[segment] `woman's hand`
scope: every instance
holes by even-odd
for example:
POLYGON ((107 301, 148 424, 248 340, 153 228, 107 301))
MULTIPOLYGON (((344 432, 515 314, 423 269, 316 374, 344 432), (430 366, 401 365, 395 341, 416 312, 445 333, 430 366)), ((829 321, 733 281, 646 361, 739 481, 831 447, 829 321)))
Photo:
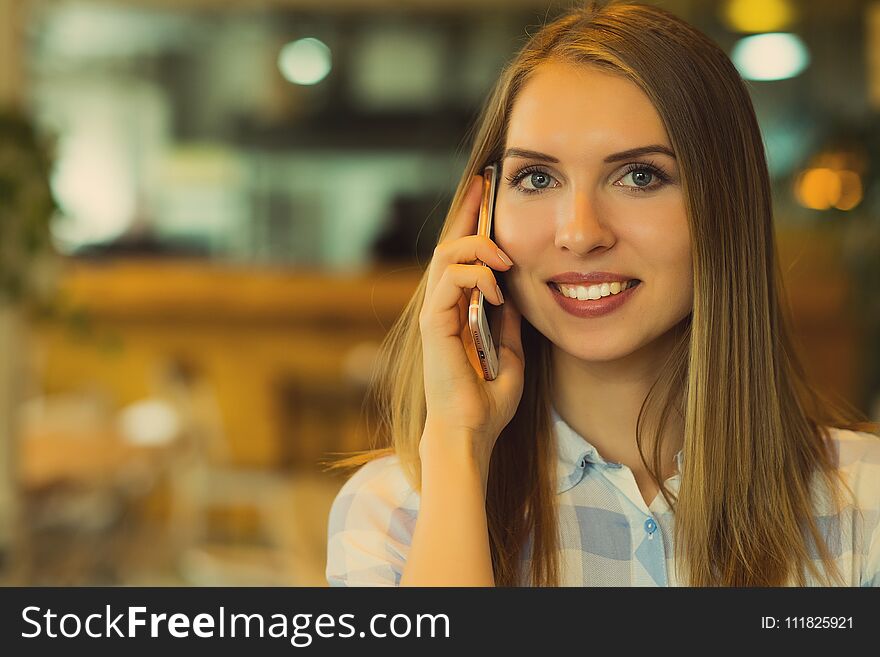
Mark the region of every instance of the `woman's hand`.
POLYGON ((498 246, 488 237, 476 235, 483 177, 474 176, 461 207, 446 237, 436 248, 430 265, 424 300, 419 319, 422 338, 427 415, 426 426, 431 426, 442 445, 419 445, 423 460, 427 450, 446 449, 442 444, 444 434, 451 436, 469 435, 473 443, 470 447, 486 468, 497 437, 513 417, 522 396, 524 363, 520 331, 521 317, 510 298, 502 301, 492 269, 507 271, 511 267, 501 257, 498 246), (479 287, 487 301, 496 305, 503 303, 501 345, 497 345, 500 370, 496 379, 487 382, 478 374, 465 349, 465 341, 472 341, 468 324, 468 310, 471 292, 474 287, 479 287), (489 265, 474 264, 477 259, 489 265))

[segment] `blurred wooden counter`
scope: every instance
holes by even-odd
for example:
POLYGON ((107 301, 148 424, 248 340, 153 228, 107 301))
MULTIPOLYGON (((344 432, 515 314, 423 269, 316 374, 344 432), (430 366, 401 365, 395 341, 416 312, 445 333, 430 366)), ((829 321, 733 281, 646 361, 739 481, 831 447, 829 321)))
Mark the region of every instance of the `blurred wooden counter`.
POLYGON ((149 260, 122 260, 113 262, 68 262, 63 281, 66 302, 87 307, 96 317, 108 319, 136 319, 140 321, 173 320, 235 321, 249 323, 282 322, 286 324, 335 323, 339 329, 347 330, 356 325, 367 327, 393 321, 418 282, 422 271, 415 268, 376 269, 352 274, 337 274, 312 270, 264 269, 225 266, 206 262, 149 260))
POLYGON ((81 389, 102 389, 118 407, 154 394, 163 368, 175 363, 211 383, 221 414, 229 463, 249 467, 312 466, 329 451, 364 448, 364 437, 358 426, 363 392, 362 376, 375 349, 416 288, 422 272, 415 267, 399 267, 342 276, 311 271, 249 269, 186 261, 127 260, 115 262, 69 262, 62 280, 62 307, 71 312, 66 319, 39 324, 34 337, 34 352, 42 389, 49 394, 81 389))

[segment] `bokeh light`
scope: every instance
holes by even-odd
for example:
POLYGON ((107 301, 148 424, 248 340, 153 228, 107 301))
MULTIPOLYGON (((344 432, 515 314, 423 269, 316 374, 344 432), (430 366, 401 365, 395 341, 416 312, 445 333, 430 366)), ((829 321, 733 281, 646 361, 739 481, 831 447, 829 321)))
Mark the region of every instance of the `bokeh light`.
POLYGON ((746 37, 737 42, 733 49, 732 60, 742 75, 747 79, 764 81, 779 80, 794 77, 801 73, 809 64, 810 59, 808 49, 798 36, 790 33, 769 33, 746 37))
POLYGON ((282 48, 278 58, 278 66, 284 78, 295 84, 306 85, 314 85, 324 79, 329 73, 332 67, 330 49, 319 39, 308 37, 287 44, 282 48))

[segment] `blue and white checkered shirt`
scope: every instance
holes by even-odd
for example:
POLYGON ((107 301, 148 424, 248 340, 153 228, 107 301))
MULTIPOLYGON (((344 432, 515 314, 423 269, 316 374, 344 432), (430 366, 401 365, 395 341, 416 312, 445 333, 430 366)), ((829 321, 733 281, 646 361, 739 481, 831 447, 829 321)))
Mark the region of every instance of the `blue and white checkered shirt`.
MULTIPOLYGON (((674 516, 661 493, 648 506, 645 502, 629 467, 602 459, 597 450, 565 422, 553 409, 553 424, 558 446, 557 487, 559 512, 561 581, 562 586, 681 586, 675 577, 672 539, 674 516)), ((398 586, 410 546, 419 506, 419 494, 410 487, 395 456, 386 456, 363 465, 344 485, 333 502, 329 516, 326 578, 331 586, 398 586)), ((839 464, 856 496, 856 509, 848 505, 841 514, 816 513, 818 524, 849 586, 880 586, 880 440, 872 434, 836 429, 830 429, 840 456, 839 464)), ((684 454, 676 454, 677 472, 665 482, 677 494, 684 454)), ((523 573, 528 573, 528 548, 523 558, 523 573)), ((821 585, 808 576, 808 585, 821 585)))

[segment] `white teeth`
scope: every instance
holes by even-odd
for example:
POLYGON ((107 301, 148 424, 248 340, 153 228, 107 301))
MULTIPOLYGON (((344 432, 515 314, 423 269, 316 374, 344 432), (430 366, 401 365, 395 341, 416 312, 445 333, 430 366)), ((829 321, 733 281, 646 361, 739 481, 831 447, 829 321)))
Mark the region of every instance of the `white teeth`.
POLYGON ((616 282, 592 285, 588 287, 558 283, 555 284, 563 295, 572 298, 576 298, 580 300, 593 300, 612 295, 617 294, 631 287, 634 281, 620 282, 616 282))

